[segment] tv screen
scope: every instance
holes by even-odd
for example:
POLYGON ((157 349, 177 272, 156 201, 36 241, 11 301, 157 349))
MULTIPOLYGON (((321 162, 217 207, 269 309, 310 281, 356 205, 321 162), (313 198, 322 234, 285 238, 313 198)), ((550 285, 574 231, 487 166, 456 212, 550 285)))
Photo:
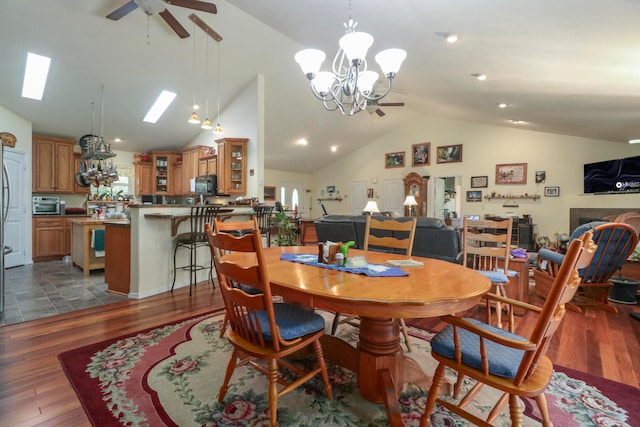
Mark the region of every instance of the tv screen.
POLYGON ((584 193, 613 193, 640 192, 640 156, 590 163, 584 165, 584 193))

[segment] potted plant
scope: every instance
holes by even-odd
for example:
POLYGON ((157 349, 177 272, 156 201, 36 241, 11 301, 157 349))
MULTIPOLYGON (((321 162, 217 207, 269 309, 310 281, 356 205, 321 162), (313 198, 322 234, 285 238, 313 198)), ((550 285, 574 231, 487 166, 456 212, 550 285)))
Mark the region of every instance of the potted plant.
POLYGON ((277 229, 276 245, 281 246, 294 246, 296 239, 296 232, 295 225, 288 217, 285 212, 277 212, 274 217, 274 224, 277 229))

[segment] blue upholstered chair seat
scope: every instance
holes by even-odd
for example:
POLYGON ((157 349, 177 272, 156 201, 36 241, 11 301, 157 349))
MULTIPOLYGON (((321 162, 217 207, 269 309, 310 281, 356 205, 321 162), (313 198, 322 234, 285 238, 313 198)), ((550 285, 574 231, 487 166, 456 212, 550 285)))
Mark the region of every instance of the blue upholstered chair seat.
POLYGON ((507 283, 509 280, 507 276, 504 273, 495 271, 491 271, 477 270, 479 273, 486 277, 493 283, 507 283))
MULTIPOLYGON (((274 304, 274 309, 276 321, 283 339, 290 340, 312 333, 325 329, 325 321, 323 317, 310 310, 303 309, 293 305, 285 303, 274 304)), ((273 339, 269 323, 267 313, 263 311, 258 311, 257 316, 265 339, 270 341, 273 339)))
MULTIPOLYGON (((514 378, 520 365, 524 351, 515 349, 498 344, 489 340, 485 339, 485 343, 490 373, 499 376, 507 378, 514 378)), ((482 369, 480 353, 480 340, 479 336, 462 328, 458 327, 462 357, 462 363, 478 369, 482 369)), ((449 325, 433 337, 431 341, 432 350, 437 353, 446 357, 453 359, 455 358, 455 351, 452 325, 449 325)), ((520 336, 501 329, 467 317, 466 320, 486 330, 504 337, 520 341, 529 341, 520 336)))

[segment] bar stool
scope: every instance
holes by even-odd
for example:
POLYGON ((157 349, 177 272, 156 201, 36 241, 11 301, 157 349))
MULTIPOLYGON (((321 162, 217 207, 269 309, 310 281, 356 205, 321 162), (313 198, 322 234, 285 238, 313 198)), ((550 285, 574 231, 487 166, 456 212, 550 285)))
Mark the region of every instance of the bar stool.
POLYGON ((209 278, 213 287, 215 287, 212 275, 212 261, 209 257, 209 265, 197 264, 197 248, 209 246, 204 229, 204 223, 212 223, 220 208, 219 206, 204 206, 200 205, 191 207, 190 220, 190 232, 181 233, 176 236, 176 244, 174 250, 174 276, 171 291, 173 291, 178 270, 190 271, 190 282, 189 295, 192 296, 192 287, 196 284, 198 271, 205 269, 209 269, 209 278), (176 261, 176 256, 179 248, 184 248, 190 250, 189 265, 177 266, 176 261))
POLYGON ((272 213, 274 208, 273 206, 254 206, 253 208, 255 216, 257 220, 261 235, 266 237, 267 241, 267 246, 270 247, 271 243, 272 213))

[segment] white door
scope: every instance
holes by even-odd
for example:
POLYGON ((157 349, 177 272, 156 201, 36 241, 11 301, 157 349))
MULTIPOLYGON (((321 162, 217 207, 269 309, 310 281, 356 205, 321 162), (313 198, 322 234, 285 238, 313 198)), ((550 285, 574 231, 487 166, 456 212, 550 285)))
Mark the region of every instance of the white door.
POLYGON ((10 202, 8 212, 8 218, 4 236, 5 240, 5 245, 12 248, 12 253, 5 255, 5 268, 27 264, 27 244, 31 243, 29 237, 28 227, 30 223, 28 214, 30 203, 29 196, 31 194, 27 187, 27 157, 26 153, 8 149, 4 149, 4 159, 7 171, 10 188, 10 202))
POLYGON ((362 180, 353 180, 351 184, 351 206, 353 215, 361 215, 364 208, 367 202, 367 194, 366 181, 362 180))
POLYGON ((383 196, 382 198, 383 202, 380 208, 383 211, 392 212, 400 216, 404 215, 403 203, 405 198, 404 193, 404 181, 401 179, 383 179, 383 196))
POLYGON ((280 200, 283 205, 289 206, 289 209, 294 210, 296 203, 298 206, 298 212, 299 216, 306 216, 307 211, 306 200, 304 189, 304 184, 299 182, 285 181, 281 181, 281 196, 282 200, 280 200))

